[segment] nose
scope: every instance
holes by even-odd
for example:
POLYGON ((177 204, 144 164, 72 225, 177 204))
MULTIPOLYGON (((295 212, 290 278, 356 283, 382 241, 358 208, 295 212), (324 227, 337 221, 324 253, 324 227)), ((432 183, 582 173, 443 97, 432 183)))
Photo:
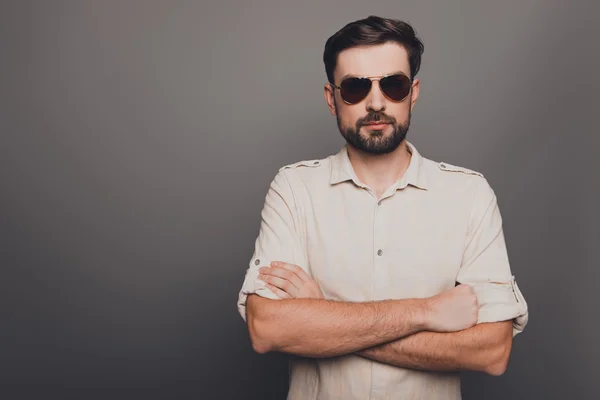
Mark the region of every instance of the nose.
POLYGON ((385 97, 380 88, 378 80, 372 80, 372 87, 370 92, 366 103, 367 111, 371 111, 371 110, 376 112, 385 110, 386 101, 385 97))

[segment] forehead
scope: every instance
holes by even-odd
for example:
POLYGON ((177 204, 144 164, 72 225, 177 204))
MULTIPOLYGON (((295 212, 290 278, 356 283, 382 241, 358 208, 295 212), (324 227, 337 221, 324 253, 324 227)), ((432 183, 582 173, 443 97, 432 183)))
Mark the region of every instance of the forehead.
POLYGON ((393 42, 388 42, 383 44, 353 47, 342 51, 338 56, 336 68, 334 72, 335 81, 337 82, 347 75, 358 76, 373 76, 384 75, 389 73, 402 72, 410 76, 410 68, 408 58, 408 54, 404 47, 397 43, 393 42))

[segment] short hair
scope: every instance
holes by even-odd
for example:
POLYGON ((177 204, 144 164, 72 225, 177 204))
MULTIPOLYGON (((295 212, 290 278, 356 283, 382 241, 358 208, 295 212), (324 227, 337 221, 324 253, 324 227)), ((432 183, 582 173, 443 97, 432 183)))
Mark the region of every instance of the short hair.
POLYGON ((349 23, 329 38, 326 42, 323 57, 327 77, 330 83, 334 84, 334 71, 337 63, 337 59, 340 52, 346 49, 358 46, 373 45, 382 44, 388 42, 395 42, 403 46, 406 50, 408 54, 410 70, 411 80, 414 79, 420 68, 421 58, 424 48, 422 41, 416 36, 416 32, 411 25, 403 21, 375 16, 369 16, 369 17, 349 23))

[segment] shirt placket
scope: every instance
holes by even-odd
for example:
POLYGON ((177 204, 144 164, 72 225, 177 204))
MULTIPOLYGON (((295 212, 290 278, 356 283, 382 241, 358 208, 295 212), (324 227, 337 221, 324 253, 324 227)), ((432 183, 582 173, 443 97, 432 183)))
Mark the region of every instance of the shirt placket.
MULTIPOLYGON (((385 288, 387 287, 386 280, 388 275, 386 269, 388 264, 386 259, 387 231, 386 204, 391 199, 385 199, 390 196, 386 196, 374 203, 373 222, 373 246, 371 250, 373 255, 373 288, 372 299, 375 301, 386 300, 385 288)), ((370 400, 382 399, 385 393, 385 383, 381 376, 381 371, 380 366, 376 363, 372 363, 371 378, 371 387, 370 400)))

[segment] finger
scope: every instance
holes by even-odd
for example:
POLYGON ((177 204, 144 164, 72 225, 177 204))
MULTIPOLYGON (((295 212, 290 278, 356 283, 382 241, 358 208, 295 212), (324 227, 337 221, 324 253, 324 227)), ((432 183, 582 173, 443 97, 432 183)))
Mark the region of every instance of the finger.
POLYGON ((292 296, 286 292, 268 283, 266 283, 265 286, 269 289, 276 295, 280 298, 283 299, 292 298, 292 296))
POLYGON ((258 271, 266 275, 272 276, 287 280, 292 284, 299 290, 303 287, 304 283, 297 275, 290 271, 284 268, 280 267, 261 267, 258 271))
POLYGON ((262 274, 258 277, 265 282, 270 284, 284 291, 293 297, 297 296, 298 290, 290 281, 275 276, 262 274))
POLYGON ((312 279, 300 266, 280 261, 275 261, 270 264, 276 267, 280 267, 292 272, 293 273, 298 276, 299 279, 304 282, 308 282, 312 281, 312 279))

